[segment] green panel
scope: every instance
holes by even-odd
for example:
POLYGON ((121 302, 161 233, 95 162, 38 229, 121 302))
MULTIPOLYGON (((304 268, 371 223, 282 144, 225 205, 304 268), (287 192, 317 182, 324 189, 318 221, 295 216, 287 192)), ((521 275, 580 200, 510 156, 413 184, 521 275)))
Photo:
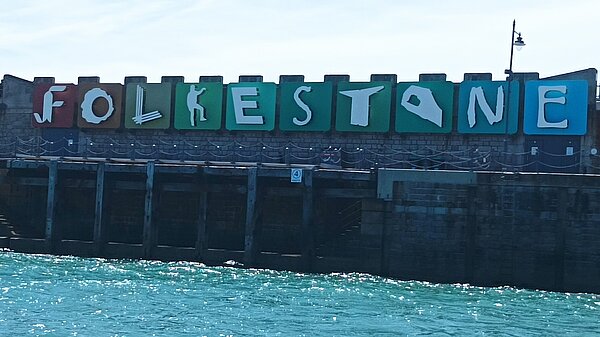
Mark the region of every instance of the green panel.
POLYGON ((340 131, 355 132, 388 132, 390 121, 391 97, 392 83, 382 81, 380 82, 339 82, 337 92, 336 125, 336 130, 340 131), (352 99, 340 93, 343 91, 365 89, 373 88, 383 86, 381 90, 369 96, 368 120, 365 126, 351 124, 351 111, 352 99))
POLYGON ((276 91, 276 83, 254 82, 244 82, 242 83, 233 83, 228 85, 227 92, 226 123, 227 130, 249 130, 258 131, 256 130, 270 131, 274 129, 275 123, 276 91), (243 108, 243 116, 260 116, 262 120, 261 124, 241 124, 237 122, 234 108, 233 91, 236 88, 255 88, 257 95, 247 95, 241 96, 241 100, 250 104, 252 101, 256 102, 256 108, 243 108))
POLYGON ((453 82, 441 81, 433 81, 431 82, 406 82, 397 84, 396 116, 395 125, 395 130, 400 133, 450 133, 452 129, 453 100, 454 86, 453 82), (424 109, 432 105, 434 109, 424 109), (408 110, 405 106, 411 108, 412 112, 408 110), (441 111, 441 119, 437 119, 441 111), (420 112, 419 107, 424 111, 420 112), (441 126, 437 125, 441 122, 441 126))
POLYGON ((510 91, 508 93, 508 84, 504 81, 467 81, 460 83, 458 115, 458 129, 459 133, 496 134, 513 134, 517 133, 519 113, 519 83, 515 81, 511 82, 510 91), (470 95, 473 88, 482 88, 486 101, 493 113, 496 113, 497 94, 499 86, 503 88, 504 98, 504 107, 501 121, 490 123, 478 103, 474 105, 475 107, 475 124, 471 127, 468 117, 468 108, 470 100, 470 95))
POLYGON ((131 129, 168 129, 170 125, 171 113, 171 83, 150 84, 144 83, 131 83, 126 86, 125 119, 125 127, 131 129), (160 114, 160 118, 155 119, 138 124, 133 119, 136 115, 136 102, 138 99, 137 93, 138 93, 137 87, 139 86, 143 89, 142 109, 141 110, 142 114, 141 118, 146 119, 151 118, 155 115, 160 114), (158 111, 158 114, 152 112, 158 111))
POLYGON ((319 83, 310 83, 299 82, 295 83, 284 83, 280 84, 280 96, 279 100, 280 108, 280 121, 279 125, 281 130, 286 131, 328 131, 331 127, 332 97, 333 91, 333 86, 331 82, 319 83), (295 102, 294 95, 296 90, 303 86, 310 87, 310 91, 302 91, 299 95, 300 100, 310 109, 312 115, 310 121, 304 125, 298 125, 293 122, 295 117, 299 123, 305 121, 307 117, 307 113, 295 102))
POLYGON ((217 130, 221 128, 222 112, 223 83, 207 82, 205 83, 180 83, 176 84, 174 123, 175 128, 181 130, 217 130), (193 85, 193 90, 190 96, 190 102, 193 112, 188 109, 188 96, 193 85), (202 92, 197 97, 194 92, 202 92), (204 115, 202 115, 202 107, 204 110, 204 115), (193 119, 194 125, 191 124, 193 119))

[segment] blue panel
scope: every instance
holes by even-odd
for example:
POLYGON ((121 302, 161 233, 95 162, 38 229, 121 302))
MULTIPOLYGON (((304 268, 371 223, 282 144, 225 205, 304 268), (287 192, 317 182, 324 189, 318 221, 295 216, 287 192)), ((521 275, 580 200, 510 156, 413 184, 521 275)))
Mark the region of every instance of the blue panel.
POLYGON ((580 80, 549 80, 545 81, 530 81, 525 84, 524 129, 524 133, 530 135, 585 135, 587 131, 587 121, 588 85, 586 81, 580 80), (540 104, 544 110, 540 113, 540 104), (540 97, 541 92, 544 97, 540 97))
POLYGON ((460 84, 458 115, 458 133, 465 133, 492 134, 513 134, 517 132, 519 115, 519 83, 513 80, 508 91, 508 82, 502 81, 465 81, 460 84), (482 89, 485 101, 478 100, 474 105, 474 118, 471 120, 475 122, 471 127, 468 114, 471 92, 475 92, 482 89), (501 113, 502 120, 489 122, 480 105, 488 106, 493 114, 497 114, 501 113), (502 87, 503 96, 504 98, 503 111, 496 111, 498 94, 498 87, 502 87))

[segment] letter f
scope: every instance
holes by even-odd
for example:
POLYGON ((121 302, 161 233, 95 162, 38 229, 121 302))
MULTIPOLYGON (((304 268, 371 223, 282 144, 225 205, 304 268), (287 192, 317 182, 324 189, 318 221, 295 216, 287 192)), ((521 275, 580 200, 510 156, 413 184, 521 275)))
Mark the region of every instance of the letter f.
POLYGON ((52 123, 53 108, 60 107, 64 105, 64 101, 53 101, 53 92, 62 92, 66 90, 66 86, 62 85, 58 85, 56 86, 51 86, 48 90, 44 95, 43 102, 43 107, 42 116, 38 113, 34 111, 34 116, 36 120, 39 124, 46 122, 52 123))

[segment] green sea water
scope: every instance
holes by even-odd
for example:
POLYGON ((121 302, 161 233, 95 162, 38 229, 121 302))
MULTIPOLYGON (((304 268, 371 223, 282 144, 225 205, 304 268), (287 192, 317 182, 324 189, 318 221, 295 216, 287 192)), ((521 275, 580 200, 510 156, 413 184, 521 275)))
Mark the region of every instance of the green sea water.
POLYGON ((570 336, 600 336, 600 295, 557 293, 509 288, 486 288, 463 285, 444 285, 410 281, 401 281, 361 274, 340 274, 318 275, 222 267, 207 267, 198 263, 91 259, 21 254, 0 250, 0 336, 570 336))

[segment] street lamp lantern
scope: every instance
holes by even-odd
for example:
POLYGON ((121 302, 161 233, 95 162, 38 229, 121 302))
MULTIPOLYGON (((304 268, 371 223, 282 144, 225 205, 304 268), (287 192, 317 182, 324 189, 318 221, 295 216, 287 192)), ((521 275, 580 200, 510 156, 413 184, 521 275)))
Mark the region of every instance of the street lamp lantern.
POLYGON ((521 36, 521 33, 517 32, 518 36, 514 42, 515 43, 513 43, 517 50, 518 51, 519 51, 523 48, 522 47, 526 45, 523 40, 521 36))

